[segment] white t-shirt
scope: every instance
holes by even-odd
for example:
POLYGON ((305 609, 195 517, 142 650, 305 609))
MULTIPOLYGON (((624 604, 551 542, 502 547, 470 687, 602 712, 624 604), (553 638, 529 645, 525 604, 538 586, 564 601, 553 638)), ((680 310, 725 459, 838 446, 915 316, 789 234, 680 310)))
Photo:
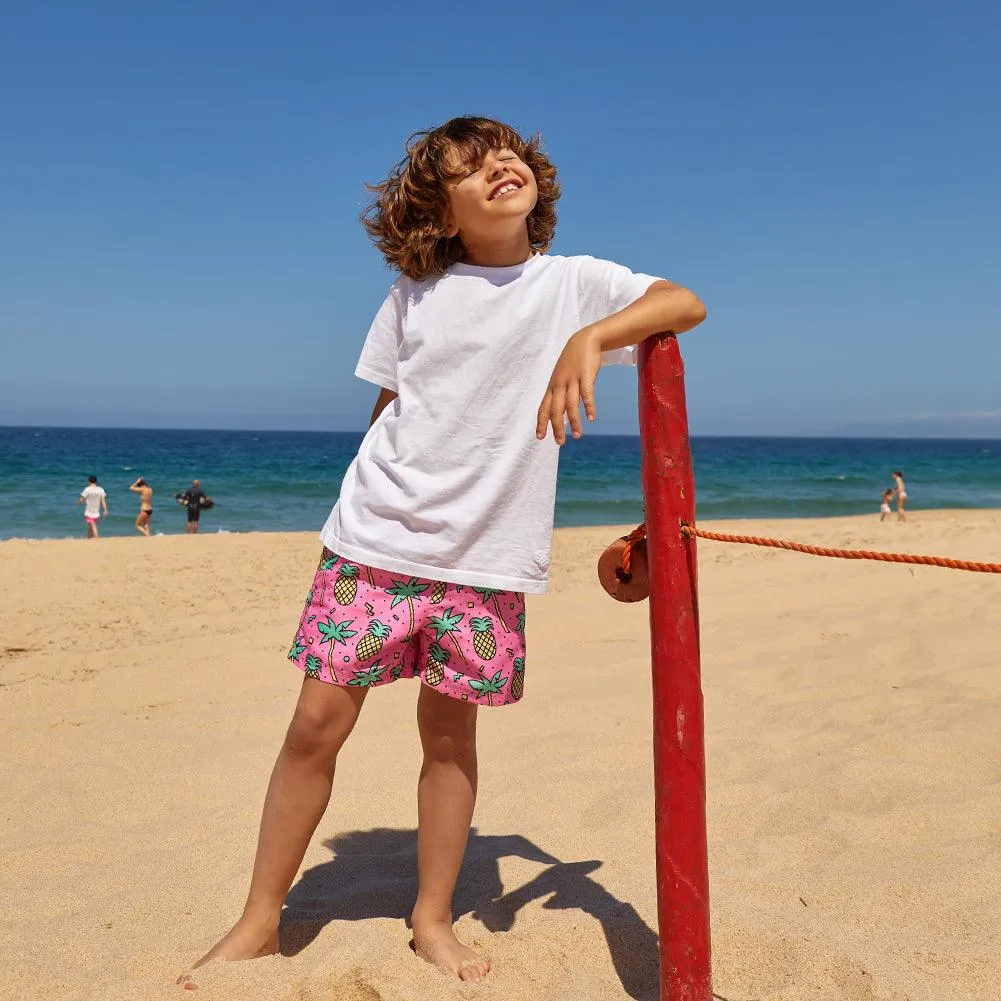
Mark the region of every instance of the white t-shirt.
POLYGON ((105 490, 96 484, 90 484, 81 492, 81 496, 85 501, 85 516, 89 518, 99 518, 101 511, 101 504, 106 496, 105 490))
MULTIPOLYGON (((467 585, 543 594, 548 584, 559 449, 550 433, 543 442, 535 437, 537 411, 562 348, 576 331, 628 306, 657 279, 595 258, 536 255, 518 266, 491 268, 456 263, 442 275, 417 282, 402 275, 392 287, 368 332, 355 375, 399 394, 368 431, 343 480, 339 498, 320 534, 325 545, 340 556, 389 571, 467 585)), ((606 353, 604 362, 633 363, 635 348, 606 353)))

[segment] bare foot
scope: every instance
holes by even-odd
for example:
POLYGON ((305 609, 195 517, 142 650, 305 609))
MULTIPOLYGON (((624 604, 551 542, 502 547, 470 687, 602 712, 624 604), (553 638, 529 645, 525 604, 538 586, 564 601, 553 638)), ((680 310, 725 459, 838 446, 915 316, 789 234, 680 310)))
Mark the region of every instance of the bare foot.
MULTIPOLYGON (((255 959, 279 953, 279 936, 277 926, 262 926, 241 920, 193 966, 193 970, 213 960, 238 961, 255 959)), ((198 987, 187 972, 177 979, 177 983, 190 991, 198 987)))
POLYGON ((490 969, 489 961, 461 943, 457 938, 450 923, 446 922, 432 922, 422 923, 414 922, 413 927, 414 937, 413 948, 419 957, 445 973, 454 975, 464 981, 482 981, 490 969))

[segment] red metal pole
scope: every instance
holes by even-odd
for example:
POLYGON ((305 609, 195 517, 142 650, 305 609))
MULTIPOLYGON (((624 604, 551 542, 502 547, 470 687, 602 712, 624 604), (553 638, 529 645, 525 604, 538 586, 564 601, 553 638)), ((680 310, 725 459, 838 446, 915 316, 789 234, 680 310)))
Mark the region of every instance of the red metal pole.
POLYGON ((694 523, 694 481, 690 454, 683 367, 676 336, 650 337, 641 347, 639 367, 639 412, 642 447, 642 482, 645 501, 649 568, 653 687, 655 810, 661 1001, 712 1001, 706 822, 703 708, 700 676, 696 555, 696 539, 680 534, 681 522, 694 523))

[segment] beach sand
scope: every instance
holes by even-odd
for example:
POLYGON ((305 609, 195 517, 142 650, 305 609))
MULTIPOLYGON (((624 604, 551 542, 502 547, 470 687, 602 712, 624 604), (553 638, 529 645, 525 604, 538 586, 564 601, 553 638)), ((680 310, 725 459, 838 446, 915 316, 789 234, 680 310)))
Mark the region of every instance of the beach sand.
MULTIPOLYGON (((262 797, 302 676, 284 660, 320 548, 313 534, 253 534, 0 543, 0 703, 3 712, 0 853, 0 996, 22 999, 253 999, 591 1001, 657 997, 647 605, 618 606, 596 586, 594 563, 614 528, 559 530, 551 593, 529 599, 527 694, 521 706, 480 712, 480 801, 456 904, 459 933, 487 952, 496 966, 487 982, 467 986, 446 978, 413 957, 405 921, 415 893, 414 790, 421 757, 413 719, 417 684, 403 682, 374 692, 339 764, 334 796, 288 901, 285 956, 198 970, 198 994, 183 993, 172 981, 237 918, 247 888, 262 797)), ((715 990, 725 999, 876 999, 945 1001, 996 998, 1001 980, 1001 730, 999 726, 1001 577, 930 568, 832 560, 702 541, 700 561, 715 990)), ((867 518, 721 523, 714 527, 825 544, 1001 561, 1001 511, 916 512, 905 526, 867 518)))

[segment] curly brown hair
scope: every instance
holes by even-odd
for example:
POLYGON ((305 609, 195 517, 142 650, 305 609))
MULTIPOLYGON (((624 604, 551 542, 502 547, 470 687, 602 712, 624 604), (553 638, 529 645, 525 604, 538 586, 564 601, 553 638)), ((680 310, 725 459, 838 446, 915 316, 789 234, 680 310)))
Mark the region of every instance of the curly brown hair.
POLYGON ((489 150, 510 149, 533 171, 538 187, 538 201, 526 221, 531 248, 538 253, 549 249, 556 227, 556 203, 561 193, 556 178, 556 169, 543 151, 539 134, 526 140, 510 126, 486 117, 456 117, 436 128, 415 133, 406 142, 407 153, 382 183, 368 186, 375 198, 362 215, 363 224, 389 265, 416 281, 444 272, 449 266, 464 259, 466 252, 459 236, 448 236, 448 184, 464 176, 464 172, 455 172, 455 165, 479 165, 489 150), (448 155, 454 151, 458 156, 457 160, 448 155))

